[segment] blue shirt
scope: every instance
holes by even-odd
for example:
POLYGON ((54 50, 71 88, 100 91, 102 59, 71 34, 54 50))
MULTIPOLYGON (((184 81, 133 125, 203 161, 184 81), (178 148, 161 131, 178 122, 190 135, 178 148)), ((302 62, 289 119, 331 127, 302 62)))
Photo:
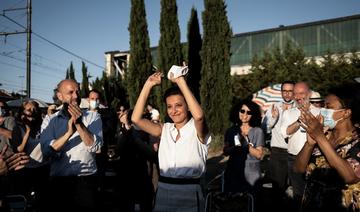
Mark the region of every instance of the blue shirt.
POLYGON ((74 133, 59 151, 55 151, 51 146, 54 142, 57 139, 64 135, 68 127, 68 118, 64 115, 62 110, 51 116, 47 126, 46 124, 42 126, 44 130, 40 136, 41 147, 43 155, 45 159, 50 157, 51 161, 50 176, 83 176, 95 174, 97 170, 95 158, 96 153, 101 147, 103 143, 102 124, 100 115, 96 112, 88 111, 84 111, 82 117, 82 121, 84 125, 93 136, 94 142, 92 146, 86 146, 79 135, 77 131, 74 133))

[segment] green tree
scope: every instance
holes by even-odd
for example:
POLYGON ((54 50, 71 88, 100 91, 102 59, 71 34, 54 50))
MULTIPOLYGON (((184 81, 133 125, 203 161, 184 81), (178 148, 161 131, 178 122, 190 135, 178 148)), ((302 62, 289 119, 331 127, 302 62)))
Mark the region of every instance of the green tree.
POLYGON ((188 64, 189 72, 187 78, 187 82, 189 85, 194 95, 199 102, 200 100, 200 87, 201 73, 200 75, 201 69, 201 60, 200 53, 202 46, 202 39, 200 34, 198 17, 197 12, 195 8, 192 8, 191 12, 191 16, 188 25, 188 64))
POLYGON ((87 98, 89 94, 89 82, 88 80, 89 76, 87 71, 87 67, 83 61, 82 64, 82 85, 80 93, 80 96, 83 98, 87 98))
POLYGON ((133 107, 134 106, 139 95, 143 85, 147 79, 152 73, 152 61, 150 47, 150 43, 148 33, 146 18, 145 6, 143 0, 131 0, 131 8, 130 21, 128 29, 130 33, 130 61, 128 69, 128 72, 125 76, 126 80, 126 86, 128 91, 129 97, 130 106, 133 107))
POLYGON ((202 65, 201 74, 202 76, 200 84, 201 103, 207 117, 210 129, 216 135, 223 134, 225 130, 229 127, 229 121, 227 118, 231 108, 231 103, 233 97, 230 76, 230 49, 232 32, 230 28, 226 13, 226 6, 223 0, 205 0, 205 9, 202 15, 203 21, 203 44, 201 52, 202 65))
MULTIPOLYGON (((183 60, 182 51, 182 47, 180 41, 180 31, 178 23, 177 10, 176 0, 161 0, 161 5, 160 28, 160 38, 158 48, 158 65, 159 69, 163 72, 165 76, 172 65, 182 65, 183 60)), ((156 91, 157 97, 157 104, 162 114, 165 112, 165 108, 162 102, 162 94, 165 90, 171 86, 171 82, 168 80, 164 80, 161 85, 161 88, 157 87, 156 91)))
POLYGON ((72 79, 76 81, 75 74, 75 70, 73 66, 73 65, 72 61, 68 70, 68 74, 69 78, 66 79, 72 79))

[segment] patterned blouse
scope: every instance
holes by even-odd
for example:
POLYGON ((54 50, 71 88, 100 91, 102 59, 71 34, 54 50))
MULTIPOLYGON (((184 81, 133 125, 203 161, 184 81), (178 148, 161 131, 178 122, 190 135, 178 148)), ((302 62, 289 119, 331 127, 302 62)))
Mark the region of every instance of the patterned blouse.
MULTIPOLYGON (((346 184, 344 181, 335 169, 331 168, 325 157, 319 148, 315 147, 306 170, 307 182, 303 198, 302 210, 306 211, 323 208, 339 209, 335 211, 347 210, 348 211, 359 211, 360 207, 360 182, 352 184, 346 184)), ((356 176, 360 177, 360 142, 359 131, 355 130, 353 132, 349 132, 347 136, 341 141, 335 149, 338 155, 349 163, 355 172, 356 176)))

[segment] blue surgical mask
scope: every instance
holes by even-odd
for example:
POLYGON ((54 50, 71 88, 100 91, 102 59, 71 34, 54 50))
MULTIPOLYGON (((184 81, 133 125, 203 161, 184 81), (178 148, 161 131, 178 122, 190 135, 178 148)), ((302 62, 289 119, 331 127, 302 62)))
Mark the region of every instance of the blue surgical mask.
POLYGON ((97 108, 98 108, 99 104, 99 102, 95 100, 90 100, 89 105, 90 109, 93 110, 97 108))
POLYGON ((333 115, 335 111, 344 110, 342 109, 337 110, 325 108, 321 108, 320 110, 320 114, 322 115, 324 119, 323 122, 323 126, 325 127, 329 127, 329 129, 331 129, 335 128, 335 127, 338 122, 339 121, 343 119, 344 118, 337 119, 339 120, 334 120, 333 115))

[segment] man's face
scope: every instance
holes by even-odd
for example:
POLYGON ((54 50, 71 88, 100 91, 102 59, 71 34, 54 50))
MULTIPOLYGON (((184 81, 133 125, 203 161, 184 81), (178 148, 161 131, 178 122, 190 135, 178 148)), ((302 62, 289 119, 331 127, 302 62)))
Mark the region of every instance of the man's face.
POLYGON ((309 87, 304 83, 296 83, 294 87, 294 98, 298 106, 302 106, 310 104, 309 103, 309 101, 311 93, 309 87))
POLYGON ((294 96, 293 89, 294 89, 294 85, 292 84, 283 84, 282 88, 281 93, 283 100, 287 103, 292 101, 294 96))
POLYGON ((79 89, 78 84, 72 81, 66 81, 62 83, 62 84, 59 88, 59 90, 57 94, 59 100, 63 103, 68 103, 75 104, 79 105, 79 99, 80 101, 79 94, 79 89))

